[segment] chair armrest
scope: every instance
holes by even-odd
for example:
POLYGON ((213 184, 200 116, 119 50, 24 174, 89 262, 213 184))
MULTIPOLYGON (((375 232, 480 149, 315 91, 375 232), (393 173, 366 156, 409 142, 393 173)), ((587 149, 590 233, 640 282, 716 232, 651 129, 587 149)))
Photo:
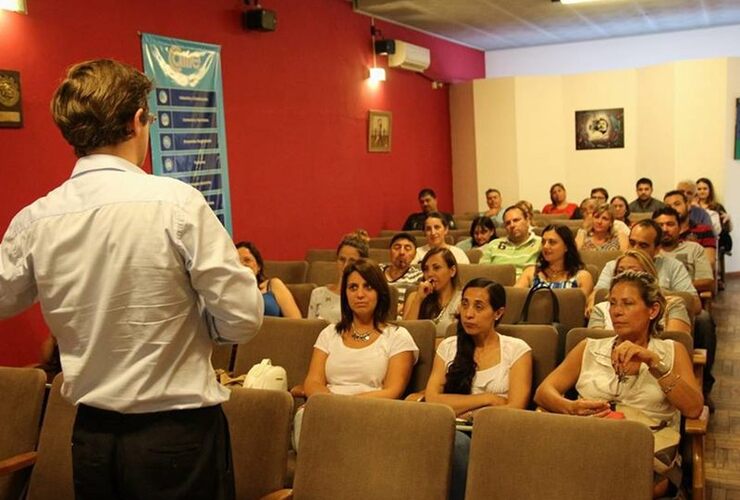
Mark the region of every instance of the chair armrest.
POLYGON ((685 430, 687 434, 705 435, 707 431, 709 416, 709 410, 708 406, 704 406, 702 412, 699 417, 695 418, 685 418, 685 430))
POLYGON ((692 356, 692 365, 698 365, 705 366, 707 361, 707 349, 694 349, 692 356))
POLYGON ((261 500, 288 500, 293 498, 293 489, 281 489, 270 493, 262 497, 261 500))
POLYGON ((408 395, 404 398, 405 401, 420 402, 426 401, 425 400, 425 394, 424 390, 419 392, 415 392, 408 395))
POLYGON ((32 451, 16 455, 0 461, 0 476, 7 475, 18 470, 29 467, 35 464, 38 454, 36 451, 32 451))

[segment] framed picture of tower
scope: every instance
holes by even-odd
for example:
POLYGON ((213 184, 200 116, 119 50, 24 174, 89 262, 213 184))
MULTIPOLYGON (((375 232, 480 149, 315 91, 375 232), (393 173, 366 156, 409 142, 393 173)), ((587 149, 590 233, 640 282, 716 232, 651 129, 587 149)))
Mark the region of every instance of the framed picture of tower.
POLYGON ((392 123, 392 112, 386 111, 370 110, 368 122, 368 152, 391 152, 392 123))

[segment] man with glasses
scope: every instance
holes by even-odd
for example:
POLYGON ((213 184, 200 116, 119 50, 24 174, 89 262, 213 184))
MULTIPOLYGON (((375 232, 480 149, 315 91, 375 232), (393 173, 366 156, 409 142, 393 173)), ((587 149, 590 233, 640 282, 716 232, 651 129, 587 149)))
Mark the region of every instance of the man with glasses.
POLYGON ((140 168, 147 155, 151 117, 146 99, 153 86, 150 79, 132 67, 112 60, 93 60, 72 66, 54 95, 51 107, 54 121, 79 158, 68 181, 24 209, 13 219, 0 246, 0 317, 11 316, 39 301, 46 321, 59 346, 64 376, 62 395, 78 408, 72 436, 72 455, 75 496, 79 499, 145 498, 233 499, 234 491, 228 424, 220 404, 229 399, 229 391, 217 383, 210 360, 214 342, 241 343, 255 335, 262 321, 263 301, 252 270, 239 264, 232 240, 199 192, 181 181, 148 175, 140 168))

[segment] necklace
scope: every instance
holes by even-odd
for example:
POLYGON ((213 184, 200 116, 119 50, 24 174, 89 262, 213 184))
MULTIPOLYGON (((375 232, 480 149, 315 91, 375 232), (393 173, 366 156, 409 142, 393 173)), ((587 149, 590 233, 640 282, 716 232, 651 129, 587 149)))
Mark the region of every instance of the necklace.
POLYGON ((360 332, 355 328, 353 323, 353 329, 351 335, 350 335, 352 339, 363 342, 367 342, 370 340, 373 330, 369 330, 365 332, 360 332))

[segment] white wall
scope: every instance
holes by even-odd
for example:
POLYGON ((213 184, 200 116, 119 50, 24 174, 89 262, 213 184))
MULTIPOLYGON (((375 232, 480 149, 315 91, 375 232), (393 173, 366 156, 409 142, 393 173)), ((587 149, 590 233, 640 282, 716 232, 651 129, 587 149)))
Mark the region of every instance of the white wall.
POLYGON ((722 27, 601 40, 493 51, 486 52, 486 78, 512 76, 558 74, 558 75, 615 69, 626 69, 682 60, 740 56, 740 24, 722 27))

